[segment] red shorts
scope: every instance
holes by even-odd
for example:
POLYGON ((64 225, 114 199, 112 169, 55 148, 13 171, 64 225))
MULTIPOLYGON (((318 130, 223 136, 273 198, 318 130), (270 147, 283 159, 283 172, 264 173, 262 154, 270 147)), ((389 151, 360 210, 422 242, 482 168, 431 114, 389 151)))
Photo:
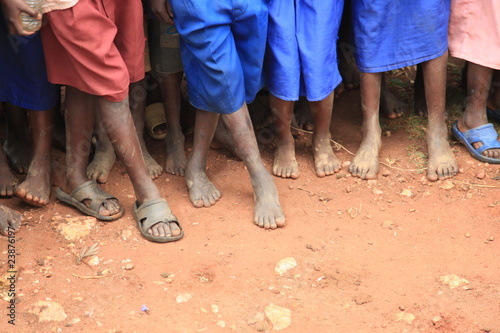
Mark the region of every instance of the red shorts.
POLYGON ((68 9, 53 11, 47 14, 48 22, 42 27, 42 36, 49 82, 57 84, 68 85, 93 95, 102 96, 111 102, 118 102, 123 100, 127 97, 129 84, 140 80, 144 77, 144 47, 145 39, 143 29, 143 13, 141 0, 80 0, 75 6, 68 9))

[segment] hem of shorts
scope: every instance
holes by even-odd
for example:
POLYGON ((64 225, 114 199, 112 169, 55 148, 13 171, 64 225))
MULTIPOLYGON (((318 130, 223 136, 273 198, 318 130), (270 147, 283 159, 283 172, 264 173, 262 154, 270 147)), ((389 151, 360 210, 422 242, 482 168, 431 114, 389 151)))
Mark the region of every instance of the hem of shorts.
POLYGON ((15 106, 29 110, 39 112, 49 110, 56 107, 58 103, 58 102, 57 98, 54 103, 45 105, 25 103, 24 101, 19 100, 15 98, 10 98, 6 96, 0 96, 0 102, 6 102, 15 106))
POLYGON ((432 60, 441 56, 449 49, 447 45, 445 48, 438 52, 434 54, 416 59, 405 61, 395 64, 385 66, 373 67, 365 67, 358 65, 359 71, 366 73, 379 73, 406 67, 416 65, 423 62, 427 61, 432 60))
POLYGON ((304 95, 300 94, 299 95, 295 97, 283 96, 279 94, 275 94, 272 90, 269 89, 269 93, 278 98, 285 101, 298 101, 301 96, 306 98, 307 100, 312 102, 321 101, 328 97, 334 90, 342 81, 342 77, 333 84, 333 87, 328 90, 328 92, 318 97, 313 97, 311 98, 305 94, 304 95))
POLYGON ((222 115, 227 114, 231 114, 241 109, 245 103, 245 102, 239 106, 241 107, 235 108, 237 109, 230 108, 230 111, 227 111, 223 109, 219 109, 203 107, 196 106, 192 101, 189 101, 190 104, 196 109, 208 112, 220 114, 222 115))
POLYGON ((460 52, 452 52, 450 49, 450 55, 453 57, 461 59, 481 66, 490 68, 496 70, 500 70, 500 63, 492 64, 493 63, 488 63, 488 61, 483 61, 482 59, 478 60, 477 58, 473 58, 469 55, 467 54, 463 54, 460 52))

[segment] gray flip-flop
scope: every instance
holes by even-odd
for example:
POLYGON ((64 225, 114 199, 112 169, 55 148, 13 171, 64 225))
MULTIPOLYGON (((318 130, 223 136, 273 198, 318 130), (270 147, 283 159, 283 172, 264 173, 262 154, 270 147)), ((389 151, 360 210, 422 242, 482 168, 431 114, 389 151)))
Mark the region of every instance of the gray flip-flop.
POLYGON ((93 216, 100 220, 107 221, 113 221, 123 216, 124 212, 123 207, 120 207, 119 213, 111 216, 106 216, 99 213, 100 208, 106 200, 114 199, 117 200, 115 197, 107 193, 99 186, 95 180, 91 180, 84 183, 77 187, 69 194, 65 192, 60 188, 56 189, 56 197, 61 201, 76 208, 87 215, 93 216), (84 204, 84 200, 90 200, 90 206, 88 207, 84 204))
POLYGON ((148 240, 154 242, 165 243, 177 241, 183 237, 184 233, 181 226, 178 221, 177 217, 173 215, 165 199, 161 198, 145 202, 139 206, 137 200, 133 206, 133 213, 142 236, 148 240), (181 231, 180 235, 176 236, 169 236, 163 237, 151 235, 147 232, 154 224, 163 223, 176 223, 181 231))

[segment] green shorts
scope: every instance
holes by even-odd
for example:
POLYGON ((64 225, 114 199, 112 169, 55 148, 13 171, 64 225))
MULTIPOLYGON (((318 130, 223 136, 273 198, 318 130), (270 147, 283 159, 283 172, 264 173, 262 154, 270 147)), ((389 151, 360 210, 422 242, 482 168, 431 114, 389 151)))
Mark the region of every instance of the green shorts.
POLYGON ((169 74, 181 72, 183 71, 183 67, 180 54, 179 38, 180 37, 175 25, 169 25, 155 19, 148 22, 150 58, 152 70, 160 74, 169 74))

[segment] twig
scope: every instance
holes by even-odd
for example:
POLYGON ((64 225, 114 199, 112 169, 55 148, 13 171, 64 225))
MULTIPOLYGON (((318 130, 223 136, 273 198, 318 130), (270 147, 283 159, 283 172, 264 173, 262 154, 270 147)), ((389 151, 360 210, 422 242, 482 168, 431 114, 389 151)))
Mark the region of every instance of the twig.
POLYGON ((72 275, 81 279, 97 279, 104 278, 109 276, 111 275, 103 275, 87 276, 82 276, 72 273, 72 275))
POLYGON ((314 193, 308 190, 301 187, 297 187, 297 189, 307 192, 313 195, 314 195, 314 193))
POLYGON ((471 183, 455 180, 451 181, 454 183, 466 184, 465 185, 481 187, 490 188, 500 189, 500 186, 488 185, 479 184, 475 183, 471 183))

